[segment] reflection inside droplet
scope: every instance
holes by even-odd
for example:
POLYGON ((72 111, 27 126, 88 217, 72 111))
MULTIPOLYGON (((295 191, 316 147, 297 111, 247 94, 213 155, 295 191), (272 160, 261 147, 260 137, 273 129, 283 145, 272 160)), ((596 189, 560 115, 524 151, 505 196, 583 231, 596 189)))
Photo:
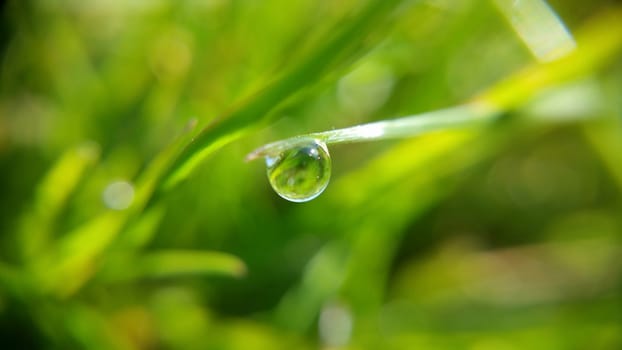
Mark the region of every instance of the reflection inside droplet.
POLYGON ((331 173, 331 159, 327 148, 325 144, 318 140, 311 139, 302 141, 297 145, 284 151, 276 156, 270 156, 266 157, 267 172, 270 184, 277 193, 283 198, 293 202, 305 202, 313 199, 322 193, 328 184, 331 173))

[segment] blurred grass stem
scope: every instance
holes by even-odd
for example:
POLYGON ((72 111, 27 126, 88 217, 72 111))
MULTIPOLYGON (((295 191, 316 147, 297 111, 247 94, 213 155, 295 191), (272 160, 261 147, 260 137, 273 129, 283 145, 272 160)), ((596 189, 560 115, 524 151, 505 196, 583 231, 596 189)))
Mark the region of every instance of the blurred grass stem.
POLYGON ((537 59, 543 62, 547 62, 555 60, 564 56, 573 51, 577 47, 574 40, 564 24, 549 5, 544 0, 494 0, 495 4, 511 25, 518 36, 537 59))

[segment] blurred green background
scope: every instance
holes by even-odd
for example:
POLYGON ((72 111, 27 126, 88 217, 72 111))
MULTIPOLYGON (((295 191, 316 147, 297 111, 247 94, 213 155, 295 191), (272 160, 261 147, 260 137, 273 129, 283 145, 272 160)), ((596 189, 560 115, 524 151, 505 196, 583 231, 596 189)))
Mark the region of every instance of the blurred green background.
POLYGON ((622 11, 616 1, 550 1, 579 42, 577 58, 550 65, 539 65, 491 1, 303 0, 149 0, 0 0, 0 337, 4 349, 35 349, 622 349, 622 64, 622 11), (535 79, 511 80, 491 90, 515 100, 496 124, 474 130, 438 132, 409 140, 332 146, 333 178, 325 193, 311 203, 297 204, 283 200, 270 189, 262 162, 244 163, 244 155, 264 143, 294 135, 425 112, 465 102, 526 67, 536 67, 535 79), (567 69, 570 73, 550 84, 542 81, 567 69))

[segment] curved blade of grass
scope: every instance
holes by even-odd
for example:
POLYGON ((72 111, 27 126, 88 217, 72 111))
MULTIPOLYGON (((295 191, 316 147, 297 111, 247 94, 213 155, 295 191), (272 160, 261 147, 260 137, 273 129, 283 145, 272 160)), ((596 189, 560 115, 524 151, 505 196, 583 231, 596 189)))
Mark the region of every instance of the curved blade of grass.
POLYGON ((385 18, 401 1, 395 0, 371 0, 361 11, 357 16, 348 23, 339 25, 338 32, 316 51, 280 78, 228 115, 213 122, 204 129, 185 147, 167 173, 163 187, 169 188, 187 176, 201 160, 216 150, 251 131, 270 119, 270 112, 286 100, 298 93, 304 88, 317 82, 333 67, 345 61, 351 60, 359 54, 361 42, 366 35, 379 28, 378 22, 385 18))
POLYGON ((127 229, 119 238, 112 249, 117 250, 128 250, 132 251, 140 249, 150 242, 157 230, 163 218, 166 211, 163 205, 157 204, 156 205, 150 206, 137 217, 127 229))
POLYGON ((529 66, 523 70, 503 80, 474 99, 506 110, 519 106, 544 89, 588 74, 602 67, 615 58, 622 46, 622 8, 614 7, 605 11, 587 23, 576 35, 578 45, 576 50, 570 54, 556 61, 543 64, 529 66))
POLYGON ((246 266, 244 262, 235 256, 221 252, 207 251, 172 250, 162 251, 149 253, 136 257, 128 257, 127 259, 119 260, 117 264, 123 263, 127 266, 115 266, 103 274, 103 278, 109 281, 123 281, 141 279, 149 279, 172 278, 188 276, 206 276, 219 275, 235 277, 243 277, 246 273, 246 266))
MULTIPOLYGON (((194 124, 190 123, 185 131, 168 147, 161 152, 150 164, 135 184, 135 197, 130 207, 123 211, 107 210, 67 234, 55 243, 52 248, 29 261, 27 268, 31 270, 33 276, 42 291, 62 297, 66 297, 74 293, 82 287, 96 271, 103 254, 115 240, 119 234, 137 214, 141 213, 152 197, 153 193, 163 174, 183 145, 187 143, 190 136, 188 132, 194 128, 194 124)), ((139 243, 136 248, 143 243, 139 243)))
POLYGON ((28 212, 21 219, 19 237, 23 259, 28 259, 42 250, 48 243, 54 222, 64 207, 68 199, 80 182, 85 171, 96 162, 99 155, 99 150, 97 145, 93 143, 86 143, 70 150, 63 154, 38 184, 32 210, 28 212))
POLYGON ((191 251, 168 251, 164 252, 151 253, 139 258, 137 263, 140 276, 157 278, 181 276, 182 275, 206 275, 220 274, 238 277, 243 276, 246 272, 246 267, 243 261, 233 255, 217 252, 191 251))

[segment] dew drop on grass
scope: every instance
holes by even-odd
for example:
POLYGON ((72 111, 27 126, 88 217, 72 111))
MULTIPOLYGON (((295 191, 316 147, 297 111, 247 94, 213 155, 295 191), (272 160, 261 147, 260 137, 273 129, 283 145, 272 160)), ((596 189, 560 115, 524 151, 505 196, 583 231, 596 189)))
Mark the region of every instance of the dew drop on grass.
POLYGON ((275 156, 266 156, 267 173, 270 184, 277 194, 283 198, 293 202, 304 202, 312 200, 321 194, 327 186, 330 179, 331 171, 331 159, 327 147, 323 142, 314 139, 310 139, 302 142, 293 147, 286 150, 275 156))

